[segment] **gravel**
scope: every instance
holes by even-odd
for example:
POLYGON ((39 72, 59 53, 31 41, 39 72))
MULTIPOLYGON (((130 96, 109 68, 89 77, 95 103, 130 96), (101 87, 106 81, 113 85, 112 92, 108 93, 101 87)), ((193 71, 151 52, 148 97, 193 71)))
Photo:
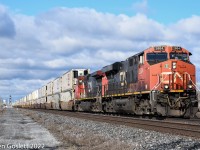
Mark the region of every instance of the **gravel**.
POLYGON ((160 150, 179 149, 183 150, 190 149, 200 149, 200 140, 182 136, 178 136, 151 131, 119 125, 114 125, 106 123, 99 122, 75 118, 66 116, 62 116, 53 114, 36 111, 28 110, 20 110, 20 112, 30 116, 35 120, 45 126, 49 130, 63 143, 63 147, 67 148, 80 149, 99 149, 104 150, 102 149, 119 150, 124 149, 131 150, 135 149, 136 150, 140 150, 147 149, 152 150, 156 149, 160 150))
POLYGON ((52 135, 48 130, 36 122, 31 119, 31 118, 20 113, 14 110, 14 109, 9 108, 4 111, 5 112, 0 114, 0 149, 5 149, 3 150, 12 149, 37 149, 42 148, 43 150, 56 149, 59 145, 60 144, 52 135))

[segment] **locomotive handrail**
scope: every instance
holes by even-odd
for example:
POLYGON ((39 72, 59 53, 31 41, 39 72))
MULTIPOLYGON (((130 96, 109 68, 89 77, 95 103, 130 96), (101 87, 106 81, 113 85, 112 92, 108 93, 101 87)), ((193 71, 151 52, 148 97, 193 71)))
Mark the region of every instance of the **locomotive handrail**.
POLYGON ((187 72, 184 73, 187 74, 189 78, 189 79, 192 83, 200 95, 200 90, 197 86, 191 79, 191 75, 187 72))
POLYGON ((157 75, 158 77, 158 81, 155 85, 151 90, 152 92, 156 86, 159 85, 159 75, 157 75))
POLYGON ((194 85, 196 89, 200 94, 200 90, 195 83, 191 80, 193 85, 194 85))
POLYGON ((156 85, 155 83, 155 86, 150 90, 152 91, 157 89, 162 83, 166 78, 167 77, 166 75, 164 79, 161 79, 163 80, 159 82, 159 74, 158 76, 158 81, 156 85))
MULTIPOLYGON (((173 72, 165 72, 161 73, 161 75, 166 75, 166 76, 163 76, 165 77, 161 79, 163 80, 159 81, 159 75, 157 75, 158 77, 158 81, 155 85, 151 90, 151 91, 156 90, 163 82, 164 84, 165 79, 167 78, 167 75, 171 75, 175 76, 174 77, 175 80, 173 81, 176 81, 176 76, 178 76, 183 82, 183 77, 181 76, 179 72, 175 72, 174 75, 173 72)), ((188 75, 189 81, 191 81, 197 91, 200 93, 200 90, 194 82, 192 81, 191 76, 189 73, 185 72, 183 73, 187 75, 188 75)), ((167 82, 169 82, 168 80, 167 82)))

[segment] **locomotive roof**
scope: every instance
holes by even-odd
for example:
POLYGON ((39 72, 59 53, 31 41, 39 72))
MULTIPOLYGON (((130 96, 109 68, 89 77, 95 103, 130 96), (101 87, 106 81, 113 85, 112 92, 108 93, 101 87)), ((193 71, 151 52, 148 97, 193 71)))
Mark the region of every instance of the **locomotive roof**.
POLYGON ((138 53, 136 53, 136 54, 131 56, 126 59, 128 59, 135 56, 139 56, 145 52, 147 50, 152 49, 150 48, 161 47, 179 47, 185 51, 189 51, 188 52, 191 57, 192 53, 191 52, 184 48, 179 46, 170 46, 166 45, 163 45, 159 46, 152 46, 138 53))
POLYGON ((142 52, 136 53, 136 54, 131 56, 126 59, 128 59, 135 56, 139 56, 145 52, 143 50, 142 52))

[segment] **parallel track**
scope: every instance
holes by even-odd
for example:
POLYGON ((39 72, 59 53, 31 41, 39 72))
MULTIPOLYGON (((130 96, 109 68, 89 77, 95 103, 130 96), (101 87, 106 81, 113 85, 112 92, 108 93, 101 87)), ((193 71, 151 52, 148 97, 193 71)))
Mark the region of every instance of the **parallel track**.
POLYGON ((60 115, 66 116, 79 118, 89 120, 103 122, 114 124, 123 125, 131 127, 134 127, 143 129, 156 131, 164 133, 168 133, 177 135, 190 136, 188 137, 200 138, 200 123, 194 122, 188 122, 190 121, 185 122, 178 120, 173 119, 171 120, 154 120, 148 119, 134 118, 128 117, 116 116, 97 114, 87 113, 75 112, 63 111, 53 110, 33 109, 31 110, 55 114, 60 115))

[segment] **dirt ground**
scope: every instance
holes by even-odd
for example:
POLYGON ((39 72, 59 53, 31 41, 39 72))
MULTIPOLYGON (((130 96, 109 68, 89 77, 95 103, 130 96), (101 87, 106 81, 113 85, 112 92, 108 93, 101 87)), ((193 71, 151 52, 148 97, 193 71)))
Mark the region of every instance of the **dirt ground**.
POLYGON ((31 118, 20 113, 17 109, 7 108, 4 112, 0 111, 0 149, 51 149, 58 149, 60 144, 52 135, 49 131, 33 120, 31 118))
POLYGON ((58 117, 55 115, 43 114, 37 113, 34 111, 25 110, 21 110, 22 113, 30 117, 35 121, 39 123, 51 132, 61 143, 60 147, 71 150, 122 150, 132 150, 133 148, 128 144, 118 140, 114 139, 109 139, 97 133, 95 133, 89 130, 83 130, 83 128, 76 126, 72 126, 66 123, 65 124, 65 119, 68 119, 62 116, 58 117))
POLYGON ((156 132, 132 128, 128 128, 124 126, 120 126, 112 125, 105 123, 97 122, 65 116, 53 114, 51 113, 32 110, 24 109, 16 109, 14 110, 10 110, 3 114, 2 117, 0 113, 0 122, 3 122, 0 126, 0 146, 5 143, 9 143, 16 144, 20 142, 25 141, 22 143, 34 143, 45 144, 44 148, 39 148, 37 149, 66 150, 127 150, 160 149, 160 150, 167 149, 199 149, 199 140, 195 140, 190 138, 170 135, 168 134, 163 134, 156 132))
POLYGON ((108 150, 106 149, 113 150, 130 149, 130 147, 124 143, 124 144, 119 141, 108 139, 101 135, 88 131, 86 131, 81 128, 74 126, 67 125, 63 120, 67 118, 59 119, 54 116, 50 116, 47 114, 42 115, 33 111, 23 109, 11 108, 7 109, 2 112, 0 110, 0 149, 28 149, 33 150, 31 149, 52 150, 108 150))

